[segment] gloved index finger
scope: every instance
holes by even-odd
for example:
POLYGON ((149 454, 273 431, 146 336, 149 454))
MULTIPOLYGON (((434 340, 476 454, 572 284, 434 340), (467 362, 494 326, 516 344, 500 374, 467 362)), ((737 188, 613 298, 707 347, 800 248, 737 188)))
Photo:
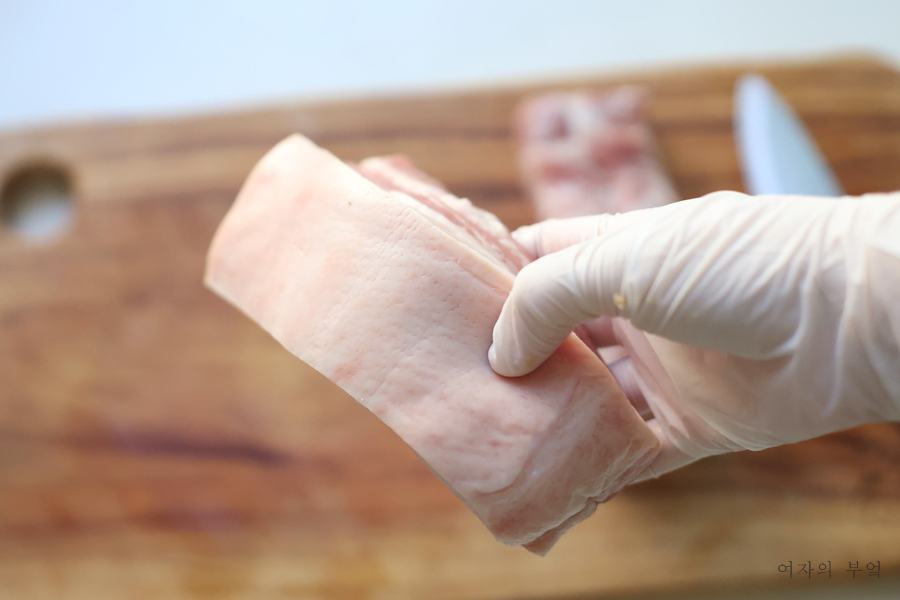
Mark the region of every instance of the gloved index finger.
POLYGON ((656 209, 644 209, 618 214, 604 214, 562 219, 551 219, 531 225, 520 227, 511 234, 533 257, 538 258, 603 235, 624 229, 646 218, 648 213, 656 209))

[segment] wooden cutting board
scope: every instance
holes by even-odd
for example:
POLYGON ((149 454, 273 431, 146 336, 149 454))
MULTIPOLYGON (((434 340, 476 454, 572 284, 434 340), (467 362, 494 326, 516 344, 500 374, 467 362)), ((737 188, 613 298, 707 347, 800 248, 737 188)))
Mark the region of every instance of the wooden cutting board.
MULTIPOLYGON (((664 590, 841 585, 864 591, 900 572, 900 425, 867 426, 789 447, 711 458, 660 479, 628 489, 567 535, 546 559, 500 545, 392 432, 329 382, 290 355, 246 318, 202 287, 201 276, 207 243, 251 167, 276 141, 299 130, 346 160, 402 151, 455 192, 498 214, 511 228, 530 222, 533 216, 517 183, 509 116, 523 95, 554 87, 601 89, 628 82, 650 87, 652 122, 682 197, 741 187, 731 128, 732 86, 745 67, 716 67, 467 92, 291 105, 240 113, 169 120, 88 124, 0 134, 0 179, 34 163, 56 164, 71 176, 77 205, 76 225, 57 242, 28 244, 8 229, 0 229, 0 598, 237 598, 410 599, 591 598, 610 593, 636 594, 664 590), (779 574, 784 562, 832 563, 832 577, 779 574), (848 561, 881 561, 881 579, 847 573, 848 561)), ((815 63, 759 66, 806 120, 849 194, 900 189, 900 73, 870 57, 852 57, 815 63)))

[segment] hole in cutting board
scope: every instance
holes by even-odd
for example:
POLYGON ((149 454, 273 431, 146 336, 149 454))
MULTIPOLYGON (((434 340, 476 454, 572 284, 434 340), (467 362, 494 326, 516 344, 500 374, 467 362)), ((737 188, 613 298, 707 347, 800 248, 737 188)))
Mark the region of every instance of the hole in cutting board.
POLYGON ((58 238, 70 228, 74 220, 75 214, 70 178, 63 169, 49 165, 31 165, 19 169, 8 178, 0 194, 0 222, 27 240, 35 242, 47 242, 58 238))

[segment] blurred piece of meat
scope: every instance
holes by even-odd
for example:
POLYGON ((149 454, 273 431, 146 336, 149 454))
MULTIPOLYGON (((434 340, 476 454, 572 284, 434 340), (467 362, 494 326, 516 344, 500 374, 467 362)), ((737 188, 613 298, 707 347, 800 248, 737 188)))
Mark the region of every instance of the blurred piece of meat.
POLYGON ((642 90, 632 87, 623 87, 604 94, 591 94, 583 92, 563 92, 546 94, 523 102, 517 112, 514 125, 519 143, 519 159, 523 182, 533 198, 537 219, 562 218, 603 213, 614 213, 662 205, 677 200, 677 195, 662 165, 653 135, 644 119, 646 99, 642 90))
POLYGON ((328 377, 392 428, 485 524, 500 541, 544 554, 566 529, 586 517, 641 472, 658 451, 657 439, 630 405, 599 358, 573 334, 542 367, 524 378, 508 379, 495 374, 486 359, 494 325, 517 271, 530 259, 497 218, 448 193, 404 158, 368 159, 353 169, 301 136, 291 136, 272 149, 254 169, 216 234, 207 259, 206 284, 265 328, 290 351, 328 377))

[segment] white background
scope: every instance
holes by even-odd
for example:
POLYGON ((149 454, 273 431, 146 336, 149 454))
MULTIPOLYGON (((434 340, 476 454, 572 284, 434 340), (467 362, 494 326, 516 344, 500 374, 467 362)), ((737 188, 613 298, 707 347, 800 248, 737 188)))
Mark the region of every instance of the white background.
MULTIPOLYGON (((900 0, 815 1, 811 0, 699 1, 634 0, 600 1, 578 0, 501 1, 437 0, 372 0, 365 2, 298 2, 271 0, 196 2, 185 0, 128 1, 0 0, 0 129, 86 118, 141 116, 204 111, 315 96, 439 88, 585 73, 756 57, 802 56, 845 50, 872 50, 900 64, 900 0)), ((785 594, 740 596, 744 598, 897 598, 898 589, 876 592, 869 581, 852 588, 826 586, 785 594)))
POLYGON ((900 61, 900 0, 765 0, 743 1, 711 0, 539 0, 535 1, 389 0, 311 2, 276 0, 199 2, 187 0, 128 1, 0 0, 0 129, 75 118, 180 113, 327 94, 427 88, 569 74, 744 57, 794 56, 845 49, 870 49, 900 61))

